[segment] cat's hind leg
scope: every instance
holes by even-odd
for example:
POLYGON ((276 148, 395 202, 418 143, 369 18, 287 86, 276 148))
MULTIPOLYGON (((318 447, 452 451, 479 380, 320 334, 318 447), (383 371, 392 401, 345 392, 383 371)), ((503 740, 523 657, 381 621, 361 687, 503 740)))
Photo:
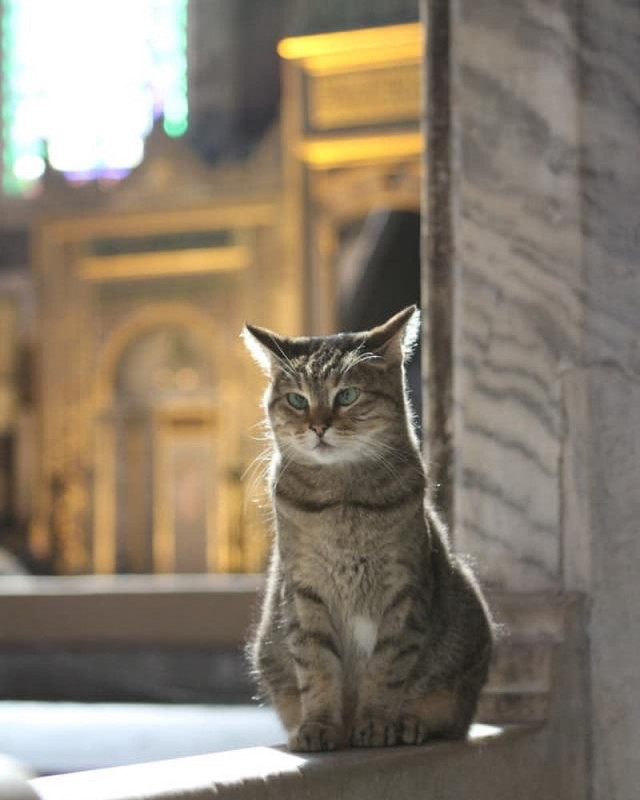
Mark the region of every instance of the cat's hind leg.
POLYGON ((434 691, 418 699, 405 701, 397 723, 397 744, 414 745, 422 744, 432 739, 442 738, 453 739, 464 738, 470 722, 461 712, 459 700, 455 693, 444 691, 434 691))
POLYGON ((407 744, 421 744, 431 739, 460 739, 466 736, 476 711, 480 691, 486 680, 491 649, 488 643, 473 661, 472 666, 456 679, 453 683, 434 685, 427 680, 418 682, 408 689, 398 720, 398 743, 407 744))

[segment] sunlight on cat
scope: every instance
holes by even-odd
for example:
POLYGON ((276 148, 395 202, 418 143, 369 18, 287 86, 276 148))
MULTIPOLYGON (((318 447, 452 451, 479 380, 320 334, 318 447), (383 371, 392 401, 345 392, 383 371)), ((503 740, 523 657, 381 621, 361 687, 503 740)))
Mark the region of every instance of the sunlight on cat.
POLYGON ((446 532, 427 500, 427 477, 415 431, 403 366, 417 338, 418 309, 410 306, 371 330, 323 337, 287 337, 247 324, 245 341, 270 379, 263 402, 272 448, 268 487, 273 510, 275 537, 261 619, 248 653, 262 696, 272 702, 288 732, 292 752, 330 751, 350 747, 380 747, 421 744, 435 738, 460 739, 467 735, 488 670, 492 643, 491 617, 474 578, 448 546, 446 532))

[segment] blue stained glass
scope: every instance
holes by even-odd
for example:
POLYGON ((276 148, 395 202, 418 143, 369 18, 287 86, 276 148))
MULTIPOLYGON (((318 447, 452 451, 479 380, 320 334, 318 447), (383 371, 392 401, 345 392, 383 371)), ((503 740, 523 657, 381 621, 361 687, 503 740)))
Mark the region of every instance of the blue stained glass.
POLYGON ((187 0, 11 0, 3 0, 3 68, 2 72, 3 186, 5 193, 27 192, 43 173, 46 153, 52 165, 73 180, 121 176, 141 162, 145 140, 156 118, 163 114, 168 135, 182 135, 188 127, 186 22, 187 0))

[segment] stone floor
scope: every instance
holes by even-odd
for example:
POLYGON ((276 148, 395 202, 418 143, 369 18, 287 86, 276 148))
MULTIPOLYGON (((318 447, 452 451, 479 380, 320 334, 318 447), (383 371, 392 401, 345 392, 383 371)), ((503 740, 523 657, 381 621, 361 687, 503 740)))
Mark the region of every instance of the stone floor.
POLYGON ((0 705, 0 753, 12 757, 37 775, 52 774, 203 754, 236 748, 278 744, 285 740, 284 731, 272 710, 251 706, 223 706, 61 703, 2 701, 0 705))

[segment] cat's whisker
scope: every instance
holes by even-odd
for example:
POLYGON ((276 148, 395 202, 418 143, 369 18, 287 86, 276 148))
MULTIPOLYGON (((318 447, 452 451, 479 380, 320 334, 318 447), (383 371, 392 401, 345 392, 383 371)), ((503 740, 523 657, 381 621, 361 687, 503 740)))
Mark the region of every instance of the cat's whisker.
POLYGON ((422 475, 422 468, 419 462, 417 463, 406 450, 396 445, 392 445, 386 442, 381 438, 374 440, 368 440, 359 444, 364 454, 373 461, 382 465, 391 476, 396 477, 398 474, 398 466, 403 465, 410 464, 409 473, 422 475))
POLYGON ((381 356, 371 352, 364 352, 354 351, 353 355, 347 360, 341 372, 342 375, 345 376, 354 369, 364 363, 374 360, 381 360, 381 356))
POLYGON ((252 436, 250 437, 252 441, 261 442, 263 441, 268 442, 272 442, 273 440, 273 435, 269 433, 265 433, 265 434, 258 436, 259 435, 252 436))
POLYGON ((244 471, 240 480, 246 484, 246 488, 244 494, 244 508, 246 511, 248 503, 256 499, 261 495, 265 496, 268 471, 271 463, 272 453, 272 446, 270 445, 258 454, 249 464, 244 471))
POLYGON ((282 453, 283 457, 280 463, 280 468, 273 482, 271 489, 274 494, 280 481, 284 476, 288 468, 293 462, 293 454, 282 453))
POLYGON ((248 427, 249 431, 254 429, 257 428, 262 428, 266 430, 270 430, 270 427, 267 420, 263 419, 261 419, 248 427))
MULTIPOLYGON (((249 433, 249 437, 252 441, 273 443, 273 433, 270 426, 266 420, 261 420, 248 427, 248 431, 256 431, 256 433, 249 433)), ((268 455, 270 453, 270 449, 265 449, 264 453, 268 455)))
POLYGON ((367 451, 366 445, 363 449, 367 454, 371 461, 378 464, 384 468, 392 478, 396 478, 398 474, 397 468, 384 456, 381 453, 375 446, 371 446, 367 451))
POLYGON ((278 342, 273 342, 278 352, 272 353, 275 357, 284 373, 293 379, 296 377, 296 370, 291 360, 284 351, 282 347, 278 342))
POLYGON ((260 496, 259 486, 264 486, 266 477, 266 473, 256 473, 252 478, 248 485, 247 485, 244 497, 244 505, 245 511, 250 502, 256 501, 260 496))
POLYGON ((271 445, 256 455, 244 471, 241 477, 241 480, 244 480, 247 475, 252 469, 254 466, 260 462, 264 462, 269 463, 271 459, 272 451, 271 445))

